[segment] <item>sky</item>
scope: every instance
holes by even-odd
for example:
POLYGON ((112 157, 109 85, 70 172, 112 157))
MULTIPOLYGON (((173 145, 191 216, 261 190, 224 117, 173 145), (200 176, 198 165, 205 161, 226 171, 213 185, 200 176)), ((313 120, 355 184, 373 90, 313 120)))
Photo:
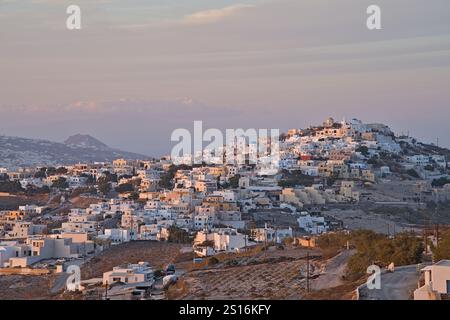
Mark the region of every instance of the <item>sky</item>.
POLYGON ((444 0, 126 0, 0 0, 0 134, 64 141, 68 136, 78 133, 89 134, 113 147, 155 156, 167 154, 175 144, 170 141, 171 132, 178 127, 193 130, 193 120, 202 120, 204 128, 277 128, 284 130, 319 124, 329 115, 338 120, 356 118, 369 122, 385 123, 398 133, 408 133, 424 141, 450 147, 450 89, 450 1, 444 0), (366 8, 373 3, 381 7, 382 30, 368 30, 366 26, 366 8), (72 4, 80 5, 82 30, 66 29, 66 7, 72 4))

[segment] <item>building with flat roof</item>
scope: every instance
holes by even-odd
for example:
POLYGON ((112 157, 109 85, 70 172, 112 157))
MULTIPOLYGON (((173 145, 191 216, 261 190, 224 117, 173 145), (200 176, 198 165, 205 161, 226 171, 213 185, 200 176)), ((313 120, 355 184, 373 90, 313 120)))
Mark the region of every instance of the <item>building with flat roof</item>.
POLYGON ((414 300, 439 300, 446 299, 450 298, 450 260, 442 260, 432 265, 426 267, 420 270, 424 275, 425 284, 414 291, 414 300))
POLYGON ((112 271, 105 272, 103 275, 103 284, 107 284, 110 285, 114 283, 122 283, 126 284, 148 282, 154 282, 154 276, 153 271, 148 262, 140 262, 136 264, 129 264, 126 266, 120 266, 114 267, 112 271))

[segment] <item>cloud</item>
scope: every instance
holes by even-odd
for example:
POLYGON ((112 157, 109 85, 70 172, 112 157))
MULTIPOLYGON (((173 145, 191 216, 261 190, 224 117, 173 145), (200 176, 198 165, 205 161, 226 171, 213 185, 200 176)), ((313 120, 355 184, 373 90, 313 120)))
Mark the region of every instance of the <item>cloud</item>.
POLYGON ((128 23, 115 25, 115 28, 129 30, 142 30, 150 28, 159 28, 182 27, 189 25, 203 25, 218 22, 231 17, 245 10, 256 7, 255 5, 243 4, 238 4, 218 9, 212 9, 199 11, 179 17, 175 18, 158 19, 150 22, 138 23, 128 23))
POLYGON ((91 112, 100 111, 98 110, 102 107, 95 101, 90 100, 86 101, 82 101, 80 100, 81 101, 76 101, 72 103, 68 106, 70 108, 68 109, 86 112, 91 112))
POLYGON ((184 22, 190 24, 206 24, 215 22, 219 21, 236 14, 241 11, 247 9, 255 7, 254 5, 237 4, 219 9, 213 9, 201 11, 196 12, 185 16, 184 18, 184 22))

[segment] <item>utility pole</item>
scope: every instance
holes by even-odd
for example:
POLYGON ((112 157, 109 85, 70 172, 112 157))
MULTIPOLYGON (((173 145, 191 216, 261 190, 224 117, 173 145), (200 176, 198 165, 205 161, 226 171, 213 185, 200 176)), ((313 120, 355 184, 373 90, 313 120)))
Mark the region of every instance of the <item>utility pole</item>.
POLYGON ((306 268, 307 266, 306 277, 306 290, 309 294, 310 290, 309 275, 310 271, 309 260, 309 250, 307 253, 306 260, 307 264, 306 268))
POLYGON ((427 235, 426 228, 424 228, 423 231, 423 238, 425 250, 425 254, 428 254, 427 245, 427 235))
POLYGON ((106 281, 105 290, 105 300, 108 300, 108 281, 106 281))
POLYGON ((438 246, 439 242, 439 224, 437 224, 436 227, 436 246, 438 246))
POLYGON ((267 252, 266 251, 268 250, 267 241, 267 229, 263 232, 265 232, 264 239, 264 260, 267 256, 267 252))

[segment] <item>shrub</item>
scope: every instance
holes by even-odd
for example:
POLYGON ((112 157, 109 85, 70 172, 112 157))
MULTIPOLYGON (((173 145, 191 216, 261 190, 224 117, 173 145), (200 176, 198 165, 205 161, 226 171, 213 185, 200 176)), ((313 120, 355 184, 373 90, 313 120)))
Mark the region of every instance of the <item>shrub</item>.
POLYGON ((441 233, 439 241, 437 246, 436 247, 432 247, 433 257, 435 261, 437 261, 445 259, 450 259, 450 230, 448 230, 441 233))
POLYGON ((0 182, 0 192, 15 193, 24 191, 19 181, 12 181, 6 180, 8 181, 4 181, 0 182))
POLYGON ((213 266, 218 264, 219 262, 219 260, 215 257, 210 257, 207 261, 208 266, 213 266))
POLYGON ((396 265, 407 265, 420 263, 423 250, 423 245, 421 239, 417 238, 414 233, 399 233, 394 240, 385 235, 366 230, 359 230, 351 233, 350 241, 357 248, 357 253, 350 258, 347 267, 347 277, 351 279, 355 279, 364 275, 368 266, 372 264, 377 264, 383 267, 392 262, 396 265))
POLYGON ((415 178, 420 178, 419 174, 413 169, 410 169, 406 171, 407 174, 415 178))
POLYGON ((450 183, 450 180, 446 177, 442 177, 438 179, 434 179, 432 182, 432 186, 435 187, 441 187, 445 185, 450 183))

